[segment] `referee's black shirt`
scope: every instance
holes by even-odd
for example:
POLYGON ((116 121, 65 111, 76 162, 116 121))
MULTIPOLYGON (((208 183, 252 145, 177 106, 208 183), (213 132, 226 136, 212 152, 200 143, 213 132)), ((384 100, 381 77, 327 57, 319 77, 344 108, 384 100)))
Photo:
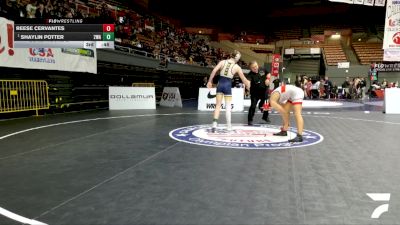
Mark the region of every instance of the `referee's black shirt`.
POLYGON ((250 71, 247 76, 247 79, 251 82, 250 93, 250 94, 255 93, 253 94, 260 93, 260 91, 265 91, 267 87, 266 87, 265 83, 266 77, 265 73, 264 75, 260 75, 260 73, 255 73, 251 71, 250 71))

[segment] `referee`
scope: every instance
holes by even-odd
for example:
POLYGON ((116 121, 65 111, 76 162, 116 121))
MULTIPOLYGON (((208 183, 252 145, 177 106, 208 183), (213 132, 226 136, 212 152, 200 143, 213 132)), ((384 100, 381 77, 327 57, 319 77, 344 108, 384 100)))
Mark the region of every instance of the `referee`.
POLYGON ((269 73, 265 75, 260 74, 258 63, 255 60, 250 63, 250 71, 247 78, 251 83, 250 96, 251 94, 251 105, 248 111, 248 125, 253 125, 253 120, 256 108, 258 102, 258 107, 263 113, 262 119, 268 123, 270 123, 268 116, 269 114, 268 109, 264 110, 263 106, 265 102, 268 98, 268 94, 270 82, 270 75, 269 73))

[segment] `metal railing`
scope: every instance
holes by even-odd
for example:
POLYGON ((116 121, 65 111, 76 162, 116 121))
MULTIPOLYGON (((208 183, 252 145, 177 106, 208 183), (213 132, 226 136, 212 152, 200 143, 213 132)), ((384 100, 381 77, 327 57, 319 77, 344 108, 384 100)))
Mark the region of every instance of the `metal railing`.
MULTIPOLYGON (((173 56, 169 56, 161 53, 156 55, 152 53, 150 53, 146 51, 134 49, 130 47, 126 47, 115 44, 115 50, 128 53, 134 55, 139 55, 147 57, 149 57, 160 60, 160 61, 164 60, 169 59, 168 61, 178 63, 173 56)), ((199 62, 193 61, 193 64, 185 63, 180 63, 183 64, 188 64, 188 65, 204 67, 201 62, 199 62)))
POLYGON ((0 113, 9 113, 35 110, 38 117, 38 110, 49 109, 50 103, 49 105, 48 85, 46 81, 42 80, 0 80, 0 113))
POLYGON ((142 82, 144 83, 132 83, 132 87, 155 87, 155 84, 153 83, 146 83, 142 82))
POLYGON ((146 51, 134 49, 129 47, 126 47, 115 44, 115 49, 120 51, 130 53, 128 54, 140 55, 148 57, 150 57, 158 59, 163 58, 161 57, 166 57, 166 55, 162 54, 155 55, 146 51))

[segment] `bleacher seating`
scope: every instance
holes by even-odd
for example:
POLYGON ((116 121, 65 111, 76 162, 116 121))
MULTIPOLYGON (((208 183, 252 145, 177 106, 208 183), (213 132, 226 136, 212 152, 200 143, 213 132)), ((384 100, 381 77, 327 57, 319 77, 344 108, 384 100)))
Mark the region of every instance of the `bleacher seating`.
POLYGON ((324 28, 325 30, 324 26, 320 25, 315 25, 317 26, 312 26, 310 27, 310 31, 311 35, 315 35, 324 34, 324 28))
POLYGON ((377 32, 377 34, 383 34, 384 32, 384 24, 378 24, 380 25, 375 25, 375 28, 377 32))
POLYGON ((322 43, 317 43, 305 45, 296 43, 297 44, 293 44, 289 47, 296 48, 322 48, 323 50, 323 54, 325 55, 326 61, 329 66, 336 66, 338 62, 344 62, 348 61, 348 60, 340 44, 340 42, 336 43, 330 43, 326 44, 322 43))
POLYGON ((352 25, 351 28, 352 32, 355 33, 366 33, 367 31, 367 30, 364 26, 358 25, 352 25))
POLYGON ((320 24, 316 25, 311 25, 310 28, 311 35, 325 34, 324 33, 324 31, 328 30, 331 31, 336 31, 344 29, 348 29, 350 27, 343 25, 339 25, 323 24, 320 24))
POLYGON ((300 74, 310 76, 319 75, 320 61, 319 59, 301 59, 299 60, 290 60, 290 62, 288 62, 286 67, 287 71, 285 71, 294 74, 300 74))
POLYGON ((366 27, 365 27, 361 25, 345 25, 333 24, 335 25, 329 24, 319 24, 317 25, 311 25, 310 27, 310 31, 311 35, 317 35, 324 34, 324 31, 338 31, 342 30, 351 29, 353 33, 366 33, 367 31, 366 27))
POLYGON ((357 42, 352 44, 352 46, 361 64, 366 65, 370 64, 372 62, 379 62, 383 61, 383 54, 382 43, 373 43, 357 42))
POLYGON ((281 40, 296 40, 302 38, 302 29, 299 27, 286 27, 288 28, 284 28, 277 30, 276 30, 272 33, 273 37, 272 40, 278 41, 281 40))
POLYGON ((340 44, 335 44, 331 45, 325 44, 327 45, 321 45, 322 48, 323 46, 324 52, 324 56, 325 54, 326 61, 329 66, 336 66, 338 62, 346 62, 347 60, 346 56, 340 44))

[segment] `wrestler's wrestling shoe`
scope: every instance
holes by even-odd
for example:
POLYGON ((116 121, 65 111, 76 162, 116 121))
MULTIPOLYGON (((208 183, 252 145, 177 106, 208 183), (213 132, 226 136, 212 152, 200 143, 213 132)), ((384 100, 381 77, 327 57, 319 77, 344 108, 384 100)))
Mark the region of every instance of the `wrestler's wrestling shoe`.
POLYGON ((303 140, 302 135, 296 134, 298 135, 294 138, 287 141, 291 143, 298 142, 303 142, 303 140))
POLYGON ((287 136, 287 131, 281 130, 280 132, 272 134, 275 136, 287 136))
POLYGON ((215 121, 213 121, 211 131, 212 133, 216 133, 217 129, 217 122, 215 121))

